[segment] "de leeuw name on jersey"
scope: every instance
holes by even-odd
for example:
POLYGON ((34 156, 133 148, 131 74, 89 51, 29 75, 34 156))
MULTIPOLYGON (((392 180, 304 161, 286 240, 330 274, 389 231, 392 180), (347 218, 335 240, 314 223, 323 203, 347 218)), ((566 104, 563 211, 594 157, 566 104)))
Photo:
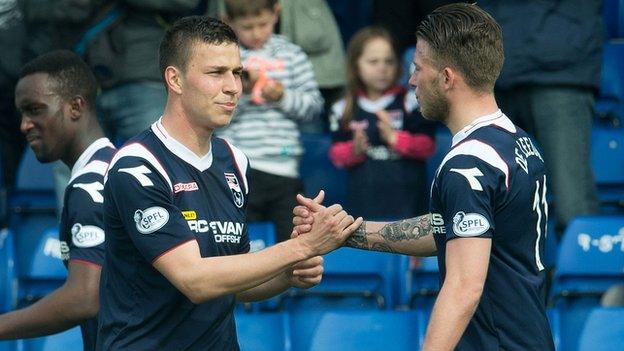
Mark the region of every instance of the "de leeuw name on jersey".
POLYGON ((460 210, 453 218, 453 229, 454 233, 458 236, 465 237, 471 237, 480 235, 486 232, 490 227, 488 220, 482 215, 477 213, 466 213, 460 210))
POLYGON ((205 233, 209 232, 213 234, 216 243, 228 243, 239 244, 244 230, 244 223, 227 221, 209 221, 202 219, 197 219, 197 215, 195 211, 183 211, 182 213, 188 224, 190 230, 196 233, 205 233))
POLYGON ((134 220, 138 231, 143 234, 149 234, 154 232, 161 228, 168 222, 169 218, 169 214, 167 210, 161 207, 156 206, 141 210, 136 210, 134 214, 134 220))

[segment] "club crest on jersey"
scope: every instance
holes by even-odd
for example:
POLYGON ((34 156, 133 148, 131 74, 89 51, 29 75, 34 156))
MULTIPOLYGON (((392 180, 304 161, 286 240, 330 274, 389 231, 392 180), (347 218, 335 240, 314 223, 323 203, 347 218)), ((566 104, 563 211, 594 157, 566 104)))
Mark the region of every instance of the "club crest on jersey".
POLYGON ((482 215, 477 213, 466 213, 462 211, 457 212, 453 218, 453 231, 457 236, 466 237, 472 237, 480 235, 486 232, 490 227, 488 220, 482 215))
POLYGON ((149 234, 154 232, 161 228, 168 222, 169 218, 169 214, 166 209, 161 207, 155 206, 156 207, 151 207, 144 210, 136 210, 134 214, 134 220, 138 231, 143 234, 149 234))
POLYGON ((235 174, 233 173, 229 173, 225 172, 224 175, 227 183, 232 193, 235 205, 239 208, 243 208, 242 207, 244 203, 244 199, 240 184, 235 174))

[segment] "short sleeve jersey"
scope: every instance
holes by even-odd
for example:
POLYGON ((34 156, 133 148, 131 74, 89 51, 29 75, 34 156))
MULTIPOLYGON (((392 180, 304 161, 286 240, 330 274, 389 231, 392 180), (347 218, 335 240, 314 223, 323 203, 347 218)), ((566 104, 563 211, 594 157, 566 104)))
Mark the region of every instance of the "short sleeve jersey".
POLYGON ((248 188, 247 178, 248 160, 241 151, 219 138, 212 138, 210 153, 201 158, 197 156, 169 135, 158 120, 151 128, 129 141, 114 157, 105 180, 105 229, 107 233, 106 262, 100 287, 101 308, 99 320, 98 350, 238 350, 233 313, 234 295, 229 295, 213 299, 198 305, 194 304, 153 267, 153 262, 169 251, 191 240, 198 242, 202 258, 245 253, 249 251, 249 242, 245 222, 248 188))
POLYGON ((542 292, 545 274, 541 258, 544 251, 548 210, 546 200, 546 178, 543 158, 526 133, 517 127, 500 110, 493 114, 481 117, 454 135, 452 147, 438 169, 431 190, 431 213, 442 283, 445 275, 445 249, 447 241, 459 238, 491 238, 492 242, 488 271, 483 293, 476 311, 458 345, 456 350, 518 350, 554 350, 542 292))
MULTIPOLYGON (((93 142, 80 156, 72 169, 71 177, 65 192, 59 232, 61 251, 61 257, 66 267, 71 259, 71 261, 100 266, 104 265, 104 248, 105 236, 103 220, 103 178, 115 150, 113 146, 107 138, 102 138, 93 142)), ((97 320, 93 318, 81 323, 84 350, 94 350, 97 331, 97 320)))

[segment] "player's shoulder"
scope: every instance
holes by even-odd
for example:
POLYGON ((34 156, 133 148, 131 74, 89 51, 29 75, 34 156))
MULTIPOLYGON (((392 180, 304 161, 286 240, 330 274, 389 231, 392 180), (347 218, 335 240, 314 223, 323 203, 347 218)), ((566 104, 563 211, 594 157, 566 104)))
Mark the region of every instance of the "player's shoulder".
POLYGON ((117 180, 122 175, 128 174, 133 176, 137 180, 144 186, 153 185, 155 181, 166 183, 167 187, 172 188, 172 183, 169 175, 163 164, 162 160, 168 156, 165 153, 154 141, 155 138, 146 132, 130 140, 116 152, 111 161, 103 181, 107 183, 112 180, 117 180))

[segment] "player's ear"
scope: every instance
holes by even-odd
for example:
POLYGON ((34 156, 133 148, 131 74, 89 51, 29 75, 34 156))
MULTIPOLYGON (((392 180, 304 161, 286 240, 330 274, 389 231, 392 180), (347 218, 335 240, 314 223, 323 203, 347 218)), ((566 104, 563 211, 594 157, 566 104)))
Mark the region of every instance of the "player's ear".
POLYGON ((445 67, 441 72, 441 78, 442 88, 444 88, 444 90, 448 90, 452 88, 456 83, 457 76, 457 72, 453 69, 450 67, 445 67))
POLYGON ((177 68, 178 67, 172 66, 168 66, 165 70, 164 79, 165 77, 166 84, 169 90, 175 93, 180 94, 182 93, 183 82, 182 71, 177 68))
POLYGON ((76 120, 80 118, 82 114, 87 108, 87 102, 82 96, 78 95, 70 99, 67 103, 66 107, 68 111, 68 114, 72 120, 76 120))

